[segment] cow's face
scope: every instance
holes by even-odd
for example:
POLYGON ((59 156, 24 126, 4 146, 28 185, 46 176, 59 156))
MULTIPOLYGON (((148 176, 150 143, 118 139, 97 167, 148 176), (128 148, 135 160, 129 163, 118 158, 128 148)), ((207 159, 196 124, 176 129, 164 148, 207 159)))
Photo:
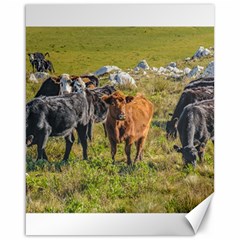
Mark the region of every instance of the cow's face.
POLYGON ((96 95, 98 94, 94 94, 94 120, 96 123, 101 122, 102 122, 106 119, 108 111, 108 107, 106 103, 100 98, 96 95))
POLYGON ((116 120, 120 120, 121 121, 125 120, 126 116, 126 110, 125 112, 126 104, 127 104, 133 100, 133 97, 131 96, 125 96, 121 93, 120 92, 116 92, 109 96, 103 96, 102 98, 108 105, 109 103, 109 112, 110 116, 116 120))
POLYGON ((30 53, 28 54, 30 62, 34 60, 34 54, 30 53))
POLYGON ((178 118, 174 118, 173 120, 167 121, 166 126, 166 131, 167 133, 166 136, 168 140, 170 137, 174 139, 176 139, 177 135, 177 128, 178 118))
POLYGON ((70 93, 72 92, 72 88, 71 83, 72 85, 72 80, 71 80, 69 75, 67 74, 62 74, 60 78, 60 93, 61 95, 65 94, 70 93))
POLYGON ((197 154, 198 153, 196 148, 193 146, 186 146, 183 148, 177 147, 179 146, 174 145, 174 149, 178 152, 182 153, 183 159, 185 165, 191 164, 195 167, 196 166, 197 154))
POLYGON ((74 92, 83 93, 83 92, 86 87, 86 86, 82 79, 80 77, 78 80, 74 80, 71 85, 72 87, 72 92, 74 92))

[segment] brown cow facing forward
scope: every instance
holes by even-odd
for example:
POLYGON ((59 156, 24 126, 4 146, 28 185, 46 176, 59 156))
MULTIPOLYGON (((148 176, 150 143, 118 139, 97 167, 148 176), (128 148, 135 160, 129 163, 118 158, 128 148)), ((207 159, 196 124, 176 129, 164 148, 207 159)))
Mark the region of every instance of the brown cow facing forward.
POLYGON ((127 157, 127 161, 128 165, 132 164, 131 157, 131 146, 135 143, 137 151, 136 156, 134 162, 142 159, 143 146, 147 136, 153 114, 153 104, 140 94, 137 94, 135 97, 131 96, 125 96, 121 91, 117 91, 109 96, 103 96, 102 98, 109 106, 109 111, 107 116, 106 125, 108 136, 111 146, 111 153, 114 164, 115 159, 115 155, 117 150, 117 144, 125 141, 125 150, 127 157))

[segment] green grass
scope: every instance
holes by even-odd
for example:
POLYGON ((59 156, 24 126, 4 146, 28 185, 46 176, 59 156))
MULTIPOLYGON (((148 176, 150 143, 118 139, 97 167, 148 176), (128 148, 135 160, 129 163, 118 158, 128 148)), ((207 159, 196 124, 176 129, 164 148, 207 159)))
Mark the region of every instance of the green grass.
MULTIPOLYGON (((214 191, 214 185, 213 143, 209 142, 207 148, 205 162, 197 165, 196 169, 183 169, 181 155, 173 150, 173 144, 180 144, 179 140, 173 141, 167 141, 165 134, 165 124, 169 117, 167 113, 172 112, 184 87, 189 80, 178 81, 166 80, 162 77, 150 73, 137 79, 137 89, 131 89, 121 88, 125 94, 134 94, 141 91, 154 105, 154 115, 148 138, 146 142, 143 161, 138 163, 134 166, 127 166, 123 143, 119 145, 115 165, 111 163, 109 140, 104 137, 103 129, 101 124, 94 124, 94 139, 89 145, 89 162, 81 160, 82 152, 81 147, 75 143, 70 156, 69 165, 63 166, 60 173, 58 165, 63 156, 65 146, 63 138, 51 138, 48 142, 46 151, 52 164, 47 164, 43 162, 34 162, 36 155, 36 147, 27 148, 26 161, 26 171, 27 197, 26 212, 33 212, 125 212, 129 213, 134 212, 144 213, 157 212, 163 213, 182 212, 188 212, 214 191)), ((48 52, 58 74, 64 73, 79 74, 92 72, 104 65, 116 65, 124 70, 135 67, 140 60, 146 59, 150 66, 163 66, 175 60, 180 68, 187 66, 192 68, 197 65, 206 66, 214 57, 206 58, 185 64, 183 59, 193 54, 199 46, 209 47, 214 45, 213 28, 69 28, 57 28, 27 28, 27 37, 26 52, 48 52)), ((27 80, 26 89, 26 96, 27 102, 33 98, 42 83, 32 83, 27 80)), ((27 75, 31 72, 30 63, 26 57, 27 75)), ((108 79, 102 79, 101 85, 107 83, 108 79)), ((135 153, 134 147, 131 154, 135 153)))

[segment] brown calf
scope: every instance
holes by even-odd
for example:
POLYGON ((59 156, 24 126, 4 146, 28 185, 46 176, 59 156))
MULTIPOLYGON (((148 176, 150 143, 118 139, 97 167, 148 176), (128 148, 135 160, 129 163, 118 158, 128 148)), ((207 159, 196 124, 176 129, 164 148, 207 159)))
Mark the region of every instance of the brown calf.
POLYGON ((111 153, 114 164, 115 159, 115 155, 117 150, 117 144, 125 140, 125 150, 127 157, 127 162, 129 165, 132 163, 131 158, 131 147, 134 142, 137 150, 136 156, 134 162, 142 160, 142 156, 143 146, 149 130, 150 124, 153 114, 153 104, 140 94, 134 97, 132 96, 125 96, 122 92, 118 91, 108 96, 103 96, 102 98, 109 106, 109 110, 106 122, 106 127, 108 135, 109 140, 111 145, 111 153))

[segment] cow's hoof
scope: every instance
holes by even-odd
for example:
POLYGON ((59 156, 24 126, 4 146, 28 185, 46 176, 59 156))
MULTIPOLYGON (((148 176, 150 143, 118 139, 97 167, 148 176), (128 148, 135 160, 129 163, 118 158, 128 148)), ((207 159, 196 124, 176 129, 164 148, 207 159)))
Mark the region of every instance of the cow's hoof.
POLYGON ((132 161, 129 161, 127 162, 128 166, 133 166, 133 165, 132 161))
POLYGON ((68 165, 69 162, 67 160, 63 160, 60 162, 60 166, 68 165))

